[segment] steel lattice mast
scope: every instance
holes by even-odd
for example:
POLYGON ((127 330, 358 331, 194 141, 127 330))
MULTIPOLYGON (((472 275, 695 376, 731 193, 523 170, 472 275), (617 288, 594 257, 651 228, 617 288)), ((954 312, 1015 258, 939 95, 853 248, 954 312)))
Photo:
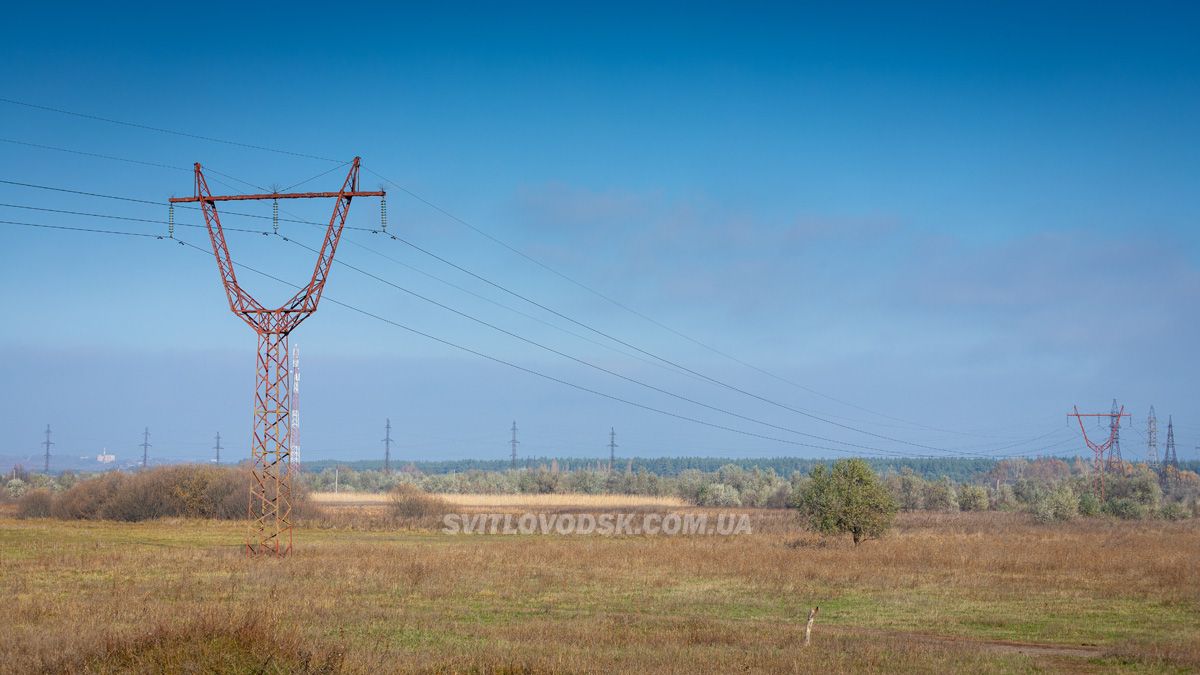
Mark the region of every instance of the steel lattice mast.
POLYGON ((1157 469, 1159 462, 1157 436, 1157 421, 1155 411, 1151 405, 1147 420, 1147 463, 1152 468, 1157 469))
POLYGON ((352 197, 385 196, 385 191, 358 191, 360 158, 356 156, 341 189, 337 192, 283 193, 214 196, 210 191, 199 163, 194 164, 194 197, 170 198, 170 204, 198 202, 201 206, 219 272, 231 311, 256 331, 258 342, 252 447, 251 491, 248 510, 250 524, 245 546, 246 554, 284 555, 292 550, 291 503, 290 392, 288 335, 317 309, 347 217, 352 197), (223 201, 300 199, 336 198, 335 206, 309 283, 276 310, 266 308, 240 287, 215 203, 223 201))
POLYGON ((1111 443, 1108 455, 1107 468, 1124 474, 1127 467, 1123 460, 1120 445, 1120 419, 1119 410, 1123 411, 1123 406, 1118 408, 1117 400, 1113 399, 1111 411, 1112 415, 1110 422, 1111 430, 1110 434, 1111 438, 1111 443))
POLYGON ((1068 417, 1075 417, 1079 423, 1085 443, 1094 453, 1093 474, 1093 490, 1102 503, 1105 497, 1104 478, 1105 468, 1104 453, 1112 447, 1121 417, 1130 417, 1129 413, 1125 413, 1123 406, 1108 413, 1102 413, 1080 414, 1076 405, 1073 413, 1068 413, 1068 417), (1085 426, 1083 422, 1083 417, 1110 418, 1109 437, 1105 442, 1098 444, 1091 441, 1087 435, 1085 426))

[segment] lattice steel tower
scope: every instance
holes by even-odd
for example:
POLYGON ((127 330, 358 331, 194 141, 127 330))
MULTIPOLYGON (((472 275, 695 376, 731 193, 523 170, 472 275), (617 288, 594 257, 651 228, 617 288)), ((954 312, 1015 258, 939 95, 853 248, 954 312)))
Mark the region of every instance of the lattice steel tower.
POLYGON ((219 272, 231 311, 256 331, 258 342, 252 443, 251 492, 248 507, 250 523, 245 545, 246 554, 284 555, 292 550, 291 501, 291 450, 290 441, 288 335, 303 321, 316 311, 327 280, 353 197, 385 197, 385 191, 358 191, 360 157, 355 157, 341 189, 336 192, 280 193, 215 196, 210 191, 199 163, 194 164, 194 197, 170 198, 170 204, 198 202, 202 210, 219 272), (240 287, 215 203, 222 201, 335 198, 334 209, 309 283, 278 308, 268 309, 240 287))
POLYGON ((1077 418, 1085 443, 1094 453, 1093 472, 1093 491, 1103 503, 1105 493, 1104 476, 1106 464, 1104 460, 1104 453, 1110 450, 1115 439, 1114 435, 1119 426, 1120 417, 1129 417, 1129 413, 1125 413, 1123 407, 1110 413, 1080 413, 1075 405, 1073 413, 1068 413, 1068 417, 1077 418), (1110 437, 1102 443, 1095 443, 1088 437, 1083 420, 1086 417, 1102 418, 1106 417, 1110 419, 1109 429, 1110 437))
POLYGON ((1168 423, 1166 445, 1163 460, 1163 468, 1171 467, 1178 471, 1178 461, 1176 453, 1176 449, 1173 428, 1173 419, 1169 415, 1168 423))
POLYGON ((615 441, 616 434, 615 433, 615 428, 610 427, 610 439, 609 446, 610 452, 610 459, 608 469, 610 473, 613 470, 615 461, 615 450, 618 446, 615 441))
POLYGON ((511 466, 514 470, 517 466, 517 446, 519 443, 517 436, 518 428, 515 419, 512 424, 511 431, 512 435, 510 443, 511 447, 511 466))
POLYGON ((1147 420, 1147 463, 1152 468, 1156 468, 1159 463, 1157 441, 1157 421, 1155 411, 1153 406, 1151 406, 1147 420))
POLYGON ((1119 472, 1124 473, 1126 468, 1122 456, 1120 446, 1120 432, 1121 416, 1118 411, 1123 411, 1123 406, 1119 407, 1116 399, 1113 399, 1111 410, 1111 418, 1110 422, 1111 428, 1111 445, 1108 453, 1107 464, 1108 469, 1119 472))
POLYGON ((391 474, 390 463, 390 447, 392 440, 390 433, 391 427, 390 422, 390 418, 386 418, 385 429, 385 438, 382 440, 385 446, 384 471, 385 474, 391 474))
POLYGON ((50 449, 54 444, 51 440, 51 428, 49 424, 47 424, 45 432, 45 440, 42 445, 44 446, 44 473, 49 474, 50 460, 50 449))

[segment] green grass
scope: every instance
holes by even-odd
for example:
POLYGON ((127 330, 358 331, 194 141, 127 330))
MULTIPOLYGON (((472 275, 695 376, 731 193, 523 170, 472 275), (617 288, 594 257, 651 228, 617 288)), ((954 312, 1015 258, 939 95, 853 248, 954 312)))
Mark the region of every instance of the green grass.
MULTIPOLYGON (((454 537, 428 532, 372 532, 309 528, 297 531, 297 553, 285 560, 246 559, 241 551, 242 523, 217 521, 79 522, 0 520, 0 559, 9 627, 0 638, 0 670, 70 670, 82 667, 115 672, 164 669, 191 656, 224 673, 260 670, 286 672, 321 668, 375 673, 393 669, 460 671, 546 671, 627 668, 650 672, 695 670, 1035 671, 1073 669, 1167 672, 1197 667, 1196 652, 1186 646, 1200 633, 1200 608, 1189 571, 1151 587, 1070 581, 1074 568, 1031 561, 1020 583, 984 565, 968 574, 942 552, 947 546, 974 546, 974 538, 948 533, 944 540, 926 541, 927 530, 861 546, 794 551, 780 535, 754 535, 738 540, 488 536, 454 537), (1005 653, 976 640, 1100 646, 1093 658, 1005 653), (800 648, 807 608, 821 605, 813 647, 800 648), (966 641, 922 641, 922 634, 966 641)), ((1137 559, 1119 575, 1136 572, 1137 559)))

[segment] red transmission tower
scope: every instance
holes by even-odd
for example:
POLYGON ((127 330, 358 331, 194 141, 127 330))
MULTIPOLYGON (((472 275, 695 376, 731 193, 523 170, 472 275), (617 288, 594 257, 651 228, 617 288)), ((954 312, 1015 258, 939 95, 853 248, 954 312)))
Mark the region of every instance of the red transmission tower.
POLYGON ((212 196, 199 163, 194 164, 195 196, 169 199, 170 203, 200 202, 219 271, 231 310, 258 334, 258 347, 253 439, 251 492, 248 509, 250 524, 245 546, 246 554, 284 555, 292 550, 291 495, 288 334, 317 309, 353 197, 386 196, 384 191, 358 191, 360 158, 356 156, 341 189, 335 192, 282 193, 212 196), (310 282, 276 310, 266 308, 240 287, 216 208, 217 201, 304 199, 335 198, 336 202, 310 282))
POLYGON ((1075 417, 1079 423, 1086 445, 1094 452, 1093 489, 1102 503, 1105 495, 1104 484, 1104 476, 1105 468, 1104 453, 1112 447, 1117 437, 1121 417, 1130 417, 1122 405, 1118 410, 1114 405, 1113 411, 1106 413, 1080 414, 1076 405, 1074 408, 1074 413, 1068 413, 1068 417, 1075 417), (1109 418, 1110 422, 1109 426, 1110 436, 1104 443, 1097 444, 1089 439, 1083 421, 1083 417, 1109 418))

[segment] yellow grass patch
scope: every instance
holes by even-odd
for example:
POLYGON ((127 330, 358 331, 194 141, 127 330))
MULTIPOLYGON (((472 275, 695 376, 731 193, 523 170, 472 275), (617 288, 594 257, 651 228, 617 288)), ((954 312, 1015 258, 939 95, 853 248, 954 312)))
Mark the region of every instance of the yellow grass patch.
MULTIPOLYGON (((494 507, 508 509, 515 507, 538 508, 555 508, 572 507, 594 509, 598 508, 651 507, 674 508, 688 506, 684 501, 676 497, 667 497, 632 495, 548 494, 438 494, 441 498, 455 506, 472 507, 494 507)), ((380 493, 341 493, 319 492, 310 494, 310 499, 320 504, 339 505, 356 505, 387 504, 390 496, 380 493)))

